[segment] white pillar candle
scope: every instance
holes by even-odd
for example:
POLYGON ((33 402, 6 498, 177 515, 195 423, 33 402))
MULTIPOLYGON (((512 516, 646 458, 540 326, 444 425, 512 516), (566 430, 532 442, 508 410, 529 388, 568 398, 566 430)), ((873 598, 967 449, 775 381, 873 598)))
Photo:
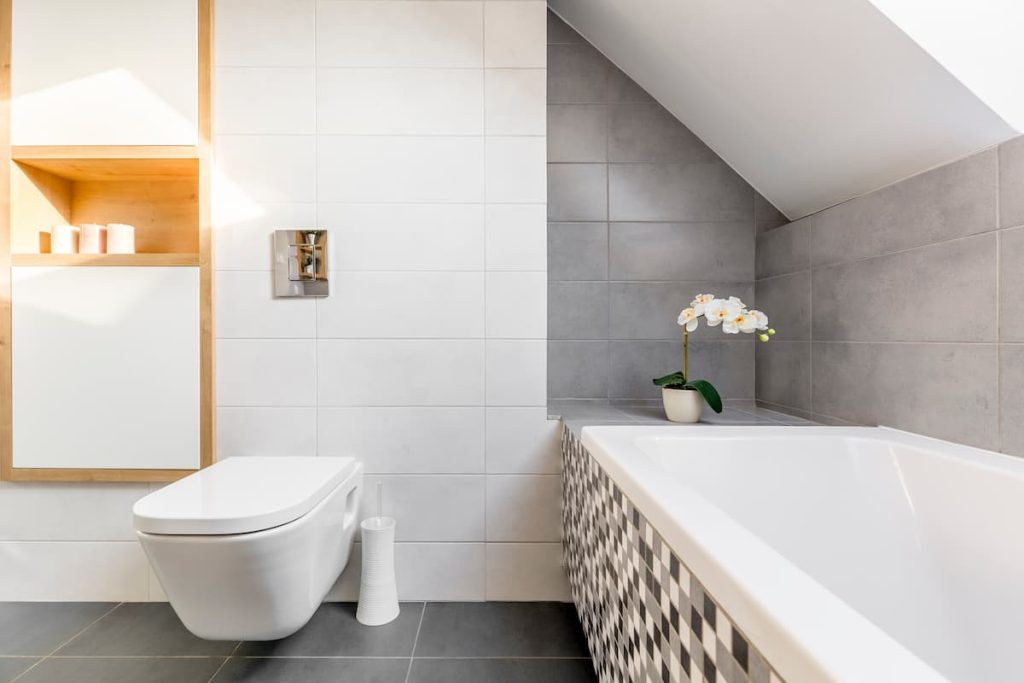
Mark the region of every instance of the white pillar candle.
POLYGON ((87 224, 80 225, 79 252, 85 254, 101 254, 106 252, 106 236, 107 230, 105 226, 97 224, 87 224))
POLYGON ((58 254, 73 254, 78 252, 79 242, 79 228, 71 225, 58 225, 51 228, 51 253, 58 254))
POLYGON ((107 225, 107 253, 112 254, 131 254, 135 253, 135 229, 132 225, 112 223, 107 225))

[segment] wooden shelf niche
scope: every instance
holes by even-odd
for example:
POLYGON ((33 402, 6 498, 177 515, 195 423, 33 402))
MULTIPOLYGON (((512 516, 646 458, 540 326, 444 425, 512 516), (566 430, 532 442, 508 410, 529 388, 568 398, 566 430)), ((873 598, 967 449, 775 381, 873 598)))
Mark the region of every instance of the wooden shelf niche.
POLYGON ((200 248, 199 153, 196 147, 120 147, 112 146, 66 147, 15 147, 11 151, 11 250, 15 265, 197 265, 200 248), (136 255, 49 255, 49 231, 55 224, 124 223, 136 226, 136 255))

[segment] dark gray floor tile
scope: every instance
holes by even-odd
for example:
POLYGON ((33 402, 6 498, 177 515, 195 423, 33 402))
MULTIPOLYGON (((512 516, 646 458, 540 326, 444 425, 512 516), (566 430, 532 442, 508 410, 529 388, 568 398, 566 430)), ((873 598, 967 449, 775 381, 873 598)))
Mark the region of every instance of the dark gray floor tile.
POLYGON ((359 624, 355 619, 356 607, 355 603, 324 603, 306 626, 296 634, 282 640, 261 642, 244 642, 238 650, 237 655, 256 656, 349 656, 372 657, 407 657, 411 654, 423 607, 422 603, 402 603, 400 616, 394 621, 383 626, 369 627, 359 624))
POLYGON ((591 660, 587 659, 416 659, 413 663, 408 683, 475 683, 481 681, 492 683, 589 683, 597 679, 591 660))
POLYGON ((114 603, 38 603, 6 602, 0 604, 0 655, 46 655, 114 607, 114 603))
POLYGON ((232 657, 214 679, 215 683, 404 683, 409 664, 409 659, 316 659, 294 658, 252 658, 232 657))
POLYGON ((563 603, 517 603, 483 602, 479 603, 431 603, 427 605, 415 653, 417 657, 589 657, 573 604, 563 603))
POLYGON ((9 683, 15 678, 40 659, 33 657, 2 657, 0 660, 0 683, 9 683))
POLYGON ((210 641, 201 639, 191 634, 184 626, 168 603, 125 603, 82 633, 56 653, 62 656, 206 656, 230 654, 237 641, 210 641))
POLYGON ((206 683, 224 660, 219 657, 198 657, 194 658, 54 658, 46 659, 22 677, 17 683, 206 683))

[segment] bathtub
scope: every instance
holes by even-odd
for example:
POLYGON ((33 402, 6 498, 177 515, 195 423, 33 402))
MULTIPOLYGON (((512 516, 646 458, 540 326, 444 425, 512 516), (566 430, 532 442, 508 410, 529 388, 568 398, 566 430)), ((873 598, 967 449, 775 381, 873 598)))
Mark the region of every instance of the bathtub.
MULTIPOLYGON (((584 426, 581 438, 566 430, 566 506, 590 511, 564 509, 567 555, 575 600, 599 611, 645 580, 649 584, 637 610, 640 636, 605 638, 610 643, 634 641, 652 653, 672 651, 669 634, 683 633, 681 656, 693 656, 693 647, 704 651, 700 662, 688 661, 691 680, 871 681, 953 681, 994 683, 1024 680, 1024 667, 1018 653, 1024 630, 1024 460, 884 428, 806 427, 584 426), (631 516, 641 541, 639 581, 612 577, 609 595, 595 598, 594 575, 605 565, 631 566, 621 543, 607 541, 631 516), (667 582, 703 625, 703 635, 670 626, 667 582), (737 633, 708 638, 708 614, 701 615, 701 600, 737 633), (691 573, 694 588, 678 590, 666 567, 671 559, 673 572, 691 573), (621 506, 620 520, 597 530, 580 531, 621 506), (589 566, 579 557, 588 553, 617 555, 620 559, 591 558, 589 566), (721 662, 708 661, 708 648, 721 662), (757 656, 759 672, 749 670, 757 656), (595 503, 584 497, 606 496, 595 503)), ((607 669, 603 680, 639 677, 607 669)), ((607 626, 592 618, 588 638, 607 626)), ((639 667, 612 660, 607 666, 639 667)), ((629 652, 601 655, 621 658, 629 652)))

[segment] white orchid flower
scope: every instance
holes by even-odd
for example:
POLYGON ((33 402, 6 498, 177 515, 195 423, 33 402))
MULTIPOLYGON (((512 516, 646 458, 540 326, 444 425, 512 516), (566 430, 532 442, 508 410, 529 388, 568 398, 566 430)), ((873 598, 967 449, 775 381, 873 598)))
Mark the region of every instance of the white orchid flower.
POLYGON ((735 297, 732 297, 728 300, 716 299, 706 304, 704 312, 708 325, 713 327, 732 319, 744 309, 732 301, 735 297))
POLYGON ((690 304, 690 305, 695 311, 698 316, 703 314, 707 305, 716 299, 713 294, 698 294, 690 304))
POLYGON ((730 296, 728 301, 736 306, 741 309, 746 309, 746 305, 739 298, 734 296, 730 296))
POLYGON ((753 311, 743 311, 741 315, 735 320, 741 332, 746 333, 752 333, 758 329, 758 320, 753 311))
POLYGON ((756 330, 768 330, 768 316, 759 310, 750 310, 748 314, 755 318, 756 322, 756 330))
POLYGON ((677 321, 678 325, 685 326, 686 332, 693 332, 698 326, 700 314, 696 312, 695 308, 691 307, 683 310, 680 314, 677 321))
POLYGON ((740 332, 747 333, 751 333, 755 331, 757 323, 757 319, 746 310, 741 310, 736 312, 729 318, 723 321, 723 332, 730 334, 736 334, 740 332))

